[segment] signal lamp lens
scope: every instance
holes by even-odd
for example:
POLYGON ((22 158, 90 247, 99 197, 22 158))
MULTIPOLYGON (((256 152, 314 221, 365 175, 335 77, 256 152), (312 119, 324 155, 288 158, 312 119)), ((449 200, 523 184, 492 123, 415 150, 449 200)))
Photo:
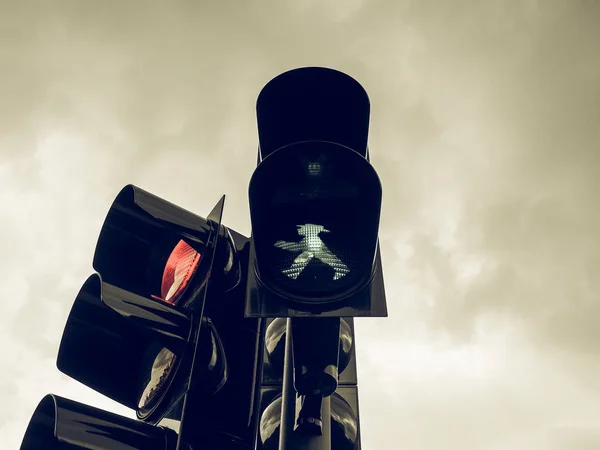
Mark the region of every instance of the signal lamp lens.
POLYGON ((285 339, 287 326, 287 322, 286 318, 276 318, 268 325, 265 335, 265 345, 268 361, 272 367, 273 365, 276 370, 283 370, 284 363, 285 343, 285 339))
POLYGON ((340 344, 338 365, 338 369, 339 373, 343 372, 349 364, 351 358, 351 354, 353 346, 353 335, 352 330, 350 326, 346 320, 342 318, 340 322, 340 344))
POLYGON ((155 357, 150 374, 150 379, 147 383, 139 400, 138 407, 142 413, 148 411, 154 407, 158 400, 160 400, 163 389, 173 372, 175 365, 176 355, 166 348, 162 348, 155 357))
POLYGON ((265 450, 276 450, 278 446, 280 432, 282 400, 281 396, 279 396, 271 402, 264 411, 261 417, 259 427, 259 435, 262 445, 265 450))
POLYGON ((348 402, 340 395, 336 393, 331 396, 331 424, 332 448, 335 442, 335 448, 346 449, 354 449, 358 436, 358 419, 354 411, 348 402))
POLYGON ((174 305, 185 290, 199 265, 201 254, 183 240, 180 240, 171 253, 165 265, 162 279, 161 290, 161 300, 174 305))

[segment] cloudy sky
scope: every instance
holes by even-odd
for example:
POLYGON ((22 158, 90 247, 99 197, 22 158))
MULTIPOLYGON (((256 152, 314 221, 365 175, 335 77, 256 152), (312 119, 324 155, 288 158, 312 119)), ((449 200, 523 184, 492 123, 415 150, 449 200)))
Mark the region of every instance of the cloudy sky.
POLYGON ((600 201, 600 3, 593 0, 452 1, 368 0, 282 1, 72 1, 36 2, 3 0, 0 4, 0 325, 2 370, 0 377, 0 440, 5 449, 17 448, 36 404, 49 391, 123 414, 124 409, 59 373, 55 366, 59 340, 74 297, 89 274, 96 240, 110 203, 124 185, 131 183, 205 216, 223 193, 227 194, 224 223, 243 233, 250 234, 247 186, 256 161, 257 136, 254 106, 257 94, 268 80, 287 69, 318 64, 347 72, 363 84, 373 103, 369 147, 384 188, 384 201, 380 233, 390 318, 359 320, 357 338, 363 449, 600 450, 600 201))

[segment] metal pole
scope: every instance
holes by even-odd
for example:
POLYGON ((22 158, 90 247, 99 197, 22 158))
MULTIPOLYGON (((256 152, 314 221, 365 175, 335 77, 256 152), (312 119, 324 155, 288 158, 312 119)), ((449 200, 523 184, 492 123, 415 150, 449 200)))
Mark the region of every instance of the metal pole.
POLYGON ((323 424, 322 427, 322 435, 318 436, 306 436, 294 432, 294 428, 296 417, 296 392, 294 388, 293 379, 292 326, 290 317, 287 320, 284 367, 282 397, 282 412, 279 445, 279 450, 331 450, 330 397, 323 398, 321 416, 323 424))

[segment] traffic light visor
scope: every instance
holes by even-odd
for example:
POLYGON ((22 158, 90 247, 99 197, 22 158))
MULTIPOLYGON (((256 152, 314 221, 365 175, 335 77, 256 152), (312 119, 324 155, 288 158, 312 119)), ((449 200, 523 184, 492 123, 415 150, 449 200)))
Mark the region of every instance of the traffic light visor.
POLYGON ((151 413, 167 393, 188 350, 192 327, 190 312, 177 310, 166 303, 142 297, 103 282, 99 275, 93 274, 84 284, 77 296, 68 318, 59 349, 57 364, 59 370, 91 388, 136 411, 140 417, 145 417, 151 413))
MULTIPOLYGON (((200 287, 208 280, 208 264, 200 264, 202 254, 206 253, 208 243, 217 239, 216 232, 209 221, 135 186, 127 185, 116 197, 105 219, 96 247, 93 263, 93 267, 102 277, 103 281, 141 296, 161 300, 171 304, 189 303, 199 291, 200 287)), ((225 252, 227 246, 221 246, 225 252)))
POLYGON ((72 400, 49 394, 43 398, 34 412, 27 429, 20 450, 35 450, 39 449, 50 450, 81 449, 107 449, 118 448, 124 450, 136 450, 140 449, 155 450, 175 450, 177 437, 174 431, 161 427, 157 427, 95 408, 72 400))
POLYGON ((335 142, 353 149, 366 157, 370 110, 369 98, 364 88, 355 79, 344 73, 333 69, 321 67, 303 67, 284 72, 267 83, 260 92, 256 105, 259 140, 259 160, 264 160, 272 153, 287 145, 308 140, 335 142))

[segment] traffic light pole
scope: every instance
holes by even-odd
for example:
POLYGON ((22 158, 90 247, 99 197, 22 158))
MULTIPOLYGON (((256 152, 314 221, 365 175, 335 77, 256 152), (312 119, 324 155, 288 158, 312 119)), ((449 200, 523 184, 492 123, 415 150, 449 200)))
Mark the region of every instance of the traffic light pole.
POLYGON ((296 418, 296 391, 294 387, 294 375, 292 345, 292 329, 291 320, 293 319, 287 318, 283 382, 282 395, 282 413, 279 446, 279 450, 331 450, 331 430, 330 407, 330 397, 323 398, 321 414, 322 422, 322 435, 316 436, 308 436, 300 434, 294 431, 296 418))

